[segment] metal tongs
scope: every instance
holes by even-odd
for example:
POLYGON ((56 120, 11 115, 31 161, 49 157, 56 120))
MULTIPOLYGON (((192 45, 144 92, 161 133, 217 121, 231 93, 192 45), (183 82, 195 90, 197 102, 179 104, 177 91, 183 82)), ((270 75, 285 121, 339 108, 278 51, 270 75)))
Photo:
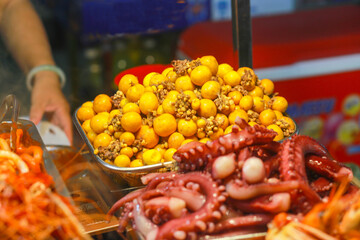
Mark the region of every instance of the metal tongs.
POLYGON ((12 94, 8 94, 2 101, 0 108, 0 122, 3 122, 5 116, 11 111, 11 117, 12 125, 11 123, 10 146, 13 151, 14 150, 16 149, 16 135, 15 131, 16 131, 20 107, 19 106, 18 101, 15 96, 15 95, 12 94))

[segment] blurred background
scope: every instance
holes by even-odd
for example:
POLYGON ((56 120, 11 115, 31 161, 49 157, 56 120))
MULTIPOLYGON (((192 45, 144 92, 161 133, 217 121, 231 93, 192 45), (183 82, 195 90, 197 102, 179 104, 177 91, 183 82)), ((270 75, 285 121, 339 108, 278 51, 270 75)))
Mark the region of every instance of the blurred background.
MULTIPOLYGON (((231 0, 109 0, 105 1, 97 0, 32 0, 45 25, 50 40, 57 64, 63 68, 67 75, 68 80, 66 91, 73 108, 77 108, 82 102, 91 99, 99 93, 107 93, 112 94, 116 88, 113 84, 114 76, 126 69, 145 64, 169 64, 173 59, 202 57, 198 54, 214 54, 222 62, 226 62, 232 65, 236 64, 233 58, 225 58, 232 53, 232 42, 225 41, 232 38, 232 32, 227 29, 231 24, 231 0), (214 28, 206 38, 201 39, 191 31, 200 25, 203 29, 217 23, 223 23, 224 29, 214 28), (222 46, 215 50, 211 44, 217 41, 222 41, 222 46), (195 41, 203 41, 203 47, 195 45, 195 41), (212 48, 206 49, 206 43, 212 48)), ((351 8, 358 7, 359 1, 346 0, 251 0, 251 14, 255 21, 253 25, 254 67, 285 65, 284 61, 277 64, 275 55, 272 60, 262 63, 257 58, 258 36, 263 37, 268 33, 268 38, 275 39, 269 29, 278 30, 279 22, 271 21, 279 16, 292 21, 294 30, 281 28, 289 32, 278 37, 286 38, 290 42, 294 38, 314 34, 310 32, 315 29, 303 29, 309 26, 308 22, 316 22, 319 17, 311 19, 305 19, 301 16, 294 18, 297 13, 326 10, 326 8, 340 8, 347 5, 351 8), (263 28, 268 30, 264 33, 259 33, 263 28)), ((339 12, 331 16, 325 16, 334 21, 344 18, 346 8, 343 13, 339 12)), ((345 26, 326 26, 330 28, 348 28, 345 26)), ((359 23, 359 18, 349 20, 355 22, 359 23)), ((295 58, 288 52, 288 58, 295 58)), ((259 44, 264 45, 266 38, 259 44)), ((332 37, 326 35, 322 37, 332 37)))
MULTIPOLYGON (((66 73, 67 81, 64 91, 74 112, 83 102, 91 100, 99 93, 114 94, 117 89, 114 83, 114 77, 123 71, 138 66, 150 64, 170 64, 173 59, 194 59, 206 55, 214 55, 220 63, 227 63, 237 68, 238 57, 233 48, 231 16, 231 0, 31 0, 44 23, 56 62, 66 73)), ((334 156, 339 156, 347 161, 359 161, 360 145, 360 20, 360 0, 250 0, 251 8, 253 38, 253 66, 259 78, 268 78, 275 81, 275 90, 289 101, 288 113, 295 119, 302 133, 314 137, 328 147, 334 156)), ((13 79, 24 79, 24 86, 19 86, 15 94, 20 98, 22 115, 29 114, 29 94, 25 87, 25 78, 8 53, 0 50, 0 76, 8 83, 13 79)), ((8 87, 4 82, 3 89, 8 87)))

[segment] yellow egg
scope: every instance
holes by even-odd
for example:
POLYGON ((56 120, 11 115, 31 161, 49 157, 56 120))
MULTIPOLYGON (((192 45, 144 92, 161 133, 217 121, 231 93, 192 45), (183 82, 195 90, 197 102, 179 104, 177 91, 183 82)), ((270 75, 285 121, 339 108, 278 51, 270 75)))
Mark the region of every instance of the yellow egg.
POLYGON ((117 167, 130 167, 130 163, 131 161, 129 157, 125 155, 120 155, 115 158, 114 163, 117 167))
POLYGON ((277 134, 277 135, 274 139, 274 141, 279 141, 283 139, 284 137, 283 131, 282 131, 280 127, 275 124, 272 124, 266 127, 269 129, 270 129, 274 130, 277 134))
POLYGON ((144 165, 141 159, 134 159, 136 160, 132 160, 130 164, 130 167, 140 167, 144 165))
POLYGON ((279 96, 275 96, 273 100, 272 109, 275 110, 279 111, 283 113, 287 110, 288 104, 287 100, 283 97, 279 96))
POLYGON ((247 123, 248 121, 248 115, 244 110, 240 109, 241 110, 236 110, 230 113, 228 117, 229 122, 231 125, 235 124, 235 121, 237 117, 244 119, 247 123))
POLYGON ((152 72, 148 74, 144 77, 143 81, 143 85, 146 87, 150 86, 150 81, 151 77, 159 73, 153 72, 152 72))
POLYGON ((143 160, 144 164, 149 165, 150 165, 162 162, 161 161, 162 157, 160 152, 154 149, 149 149, 151 150, 146 150, 143 154, 143 160))
POLYGON ((164 156, 163 156, 165 161, 173 161, 173 158, 172 158, 174 154, 174 153, 178 150, 174 148, 170 148, 166 150, 164 154, 164 156))

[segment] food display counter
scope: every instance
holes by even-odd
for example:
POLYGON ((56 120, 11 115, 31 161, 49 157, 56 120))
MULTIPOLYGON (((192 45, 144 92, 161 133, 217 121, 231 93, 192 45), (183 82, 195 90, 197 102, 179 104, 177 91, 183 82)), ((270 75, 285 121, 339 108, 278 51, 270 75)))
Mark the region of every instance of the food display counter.
MULTIPOLYGON (((54 180, 54 185, 45 186, 40 180, 29 187, 30 197, 44 196, 55 199, 51 194, 61 194, 63 198, 55 198, 58 206, 68 202, 69 210, 57 209, 56 213, 64 211, 70 226, 54 230, 52 237, 66 239, 68 230, 74 227, 80 239, 126 239, 135 240, 172 239, 181 240, 190 239, 245 240, 304 239, 330 240, 338 238, 349 239, 360 239, 360 190, 360 182, 352 169, 341 161, 331 147, 327 149, 316 136, 304 136, 300 131, 304 126, 296 112, 316 111, 321 114, 342 108, 346 117, 339 120, 355 119, 360 115, 359 98, 348 98, 347 90, 352 87, 358 87, 358 83, 352 83, 351 87, 337 89, 338 79, 348 80, 357 75, 350 71, 334 77, 318 76, 289 84, 267 78, 272 57, 279 52, 263 52, 264 65, 258 65, 258 48, 254 53, 254 69, 250 66, 238 66, 233 51, 225 52, 222 48, 220 53, 209 53, 187 59, 174 60, 167 65, 149 65, 131 69, 116 76, 114 80, 118 89, 111 96, 101 93, 78 106, 73 115, 74 131, 74 146, 44 145, 32 123, 27 129, 24 122, 13 117, 8 132, 1 133, 0 150, 3 155, 0 159, 0 198, 11 196, 9 188, 5 189, 7 178, 26 178, 27 174, 38 175, 39 179, 50 174, 54 180), (310 95, 306 92, 299 94, 299 90, 311 86, 311 90, 321 92, 324 96, 337 94, 340 104, 331 98, 306 107, 291 105, 292 101, 303 100, 310 95), (28 151, 35 145, 44 159, 44 170, 29 160, 28 151), (22 135, 17 133, 16 124, 40 144, 27 144, 22 135), (330 78, 337 83, 326 83, 330 78), (330 88, 322 90, 325 85, 330 88)), ((352 138, 348 145, 349 149, 359 142, 360 130, 356 131, 345 129, 346 134, 339 133, 339 138, 345 141, 352 138)), ((343 40, 350 45, 359 36, 350 29, 353 38, 343 40)), ((280 65, 291 64, 293 59, 284 60, 279 50, 280 65)), ((210 35, 222 47, 221 37, 210 35)), ((291 49, 276 42, 276 49, 291 49)), ((354 16, 357 9, 349 9, 348 16, 354 16)), ((345 49, 343 54, 349 54, 350 49, 345 49)), ((266 44, 260 40, 260 49, 266 44)), ((214 34, 212 27, 207 33, 214 34)), ((191 48, 190 53, 199 54, 191 48)), ((318 57, 319 52, 315 52, 313 57, 318 57)), ((28 200, 19 198, 19 202, 28 200)))
MULTIPOLYGON (((56 188, 58 192, 65 189, 75 209, 76 220, 81 223, 85 233, 94 237, 119 231, 115 238, 134 239, 225 239, 276 239, 280 236, 288 236, 288 232, 295 231, 297 235, 306 236, 317 234, 328 237, 341 235, 350 236, 358 234, 357 204, 360 200, 358 180, 350 169, 334 159, 322 145, 312 138, 297 134, 297 124, 286 114, 287 106, 285 98, 273 93, 273 85, 270 79, 257 79, 251 68, 228 69, 224 76, 224 82, 218 79, 199 83, 192 73, 205 68, 213 76, 207 62, 215 63, 215 58, 207 56, 193 61, 175 60, 168 73, 148 73, 141 83, 129 84, 129 78, 135 80, 134 75, 123 75, 118 83, 119 89, 112 97, 101 94, 92 101, 84 102, 74 114, 74 123, 77 129, 73 148, 61 146, 48 146, 44 152, 52 156, 48 158, 56 168, 55 179, 65 184, 56 188), (175 110, 182 113, 175 117, 142 99, 147 94, 163 100, 161 106, 166 108, 165 100, 174 101, 175 110), (195 92, 199 89, 208 94, 201 97, 203 103, 214 104, 221 97, 229 100, 229 109, 222 105, 208 116, 208 109, 195 104, 199 99, 195 92), (232 85, 225 94, 220 91, 214 96, 203 87, 206 83, 232 85), (176 100, 170 95, 155 95, 155 90, 163 91, 163 86, 176 86, 179 91, 173 90, 176 100), (183 78, 200 84, 185 94, 182 88, 190 85, 178 84, 183 78), (132 87, 144 89, 146 84, 150 86, 144 94, 137 95, 140 99, 135 101, 130 93, 132 87), (194 123, 190 129, 181 125, 183 113, 194 114, 186 123, 194 123), (172 79, 166 76, 171 71, 186 74, 172 79), (128 180, 122 172, 139 181, 141 185, 128 180), (179 105, 191 99, 188 94, 193 94, 192 104, 179 105), (221 112, 221 121, 213 117, 217 111, 221 112), (159 121, 165 116, 175 124, 169 126, 169 121, 159 121), (126 113, 139 119, 126 120, 126 113), (141 136, 141 127, 151 131, 141 136), (166 162, 175 166, 170 169, 165 169, 166 162), (152 172, 152 167, 160 163, 161 167, 152 172), (123 87, 128 87, 127 95, 122 95, 123 87), (329 208, 330 204, 336 206, 336 213, 329 208), (322 229, 328 224, 336 224, 331 228, 322 229), (99 131, 93 139, 91 135, 94 130, 99 131), (162 137, 148 139, 149 134, 162 137), (149 108, 157 109, 149 116, 149 108), (177 138, 183 134, 193 138, 177 138), (198 111, 183 111, 183 108, 193 109, 198 111), (143 165, 131 165, 132 160, 143 165), (334 216, 342 216, 333 221, 329 222, 334 216), (208 122, 212 124, 210 128, 204 128, 208 122), (170 148, 171 152, 170 159, 166 154, 170 148), (315 216, 320 221, 310 222, 315 216), (174 142, 178 147, 169 148, 174 142), (233 84, 236 79, 242 83, 233 84), (243 98, 252 100, 241 102, 243 98), (177 140, 173 142, 173 133, 177 140), (159 84, 156 80, 163 79, 159 84), (207 98, 213 96, 214 100, 207 98)), ((22 157, 22 147, 17 147, 17 153, 22 157)), ((224 68, 215 64, 217 70, 224 68)))
MULTIPOLYGON (((91 150, 90 154, 113 181, 122 178, 130 185, 134 184, 140 187, 119 199, 108 211, 108 215, 118 214, 119 221, 118 232, 127 232, 128 226, 136 230, 137 238, 160 239, 276 239, 281 236, 287 237, 289 231, 297 231, 297 235, 310 236, 319 230, 331 218, 321 219, 319 224, 313 224, 308 220, 319 215, 327 204, 339 204, 338 212, 342 212, 357 201, 357 179, 351 169, 332 158, 327 149, 313 138, 299 134, 297 125, 286 112, 288 106, 285 98, 274 92, 276 84, 270 80, 257 78, 255 72, 248 67, 233 68, 229 65, 219 64, 213 56, 204 56, 194 60, 174 60, 170 67, 160 65, 131 69, 125 73, 121 73, 114 79, 119 89, 111 97, 101 93, 91 101, 84 102, 74 113, 74 122, 82 138, 91 150), (213 91, 208 91, 207 84, 220 86, 213 91), (128 176, 138 178, 139 182, 129 181, 128 176), (217 113, 228 121, 223 125, 224 121, 219 119, 217 113), (168 151, 172 151, 171 159, 167 158, 168 151), (347 202, 350 196, 354 196, 354 201, 347 202), (167 164, 176 166, 166 170, 167 164), (342 198, 344 205, 339 203, 338 198, 342 198), (92 137, 93 131, 98 134, 92 137)), ((345 226, 356 219, 338 219, 336 223, 345 226)), ((339 236, 329 228, 324 236, 339 236)), ((345 231, 344 235, 353 234, 345 231)), ((333 217, 334 212, 328 212, 333 217)))

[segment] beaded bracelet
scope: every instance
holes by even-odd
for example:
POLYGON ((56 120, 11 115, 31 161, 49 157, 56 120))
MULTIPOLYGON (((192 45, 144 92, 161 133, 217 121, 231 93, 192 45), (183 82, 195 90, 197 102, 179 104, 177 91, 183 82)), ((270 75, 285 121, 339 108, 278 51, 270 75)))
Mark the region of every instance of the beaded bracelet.
POLYGON ((29 91, 33 90, 32 89, 32 81, 35 74, 41 71, 52 71, 56 73, 59 76, 61 88, 63 88, 65 84, 66 80, 65 74, 62 69, 54 65, 39 65, 39 66, 32 68, 27 75, 26 80, 26 85, 29 91))

